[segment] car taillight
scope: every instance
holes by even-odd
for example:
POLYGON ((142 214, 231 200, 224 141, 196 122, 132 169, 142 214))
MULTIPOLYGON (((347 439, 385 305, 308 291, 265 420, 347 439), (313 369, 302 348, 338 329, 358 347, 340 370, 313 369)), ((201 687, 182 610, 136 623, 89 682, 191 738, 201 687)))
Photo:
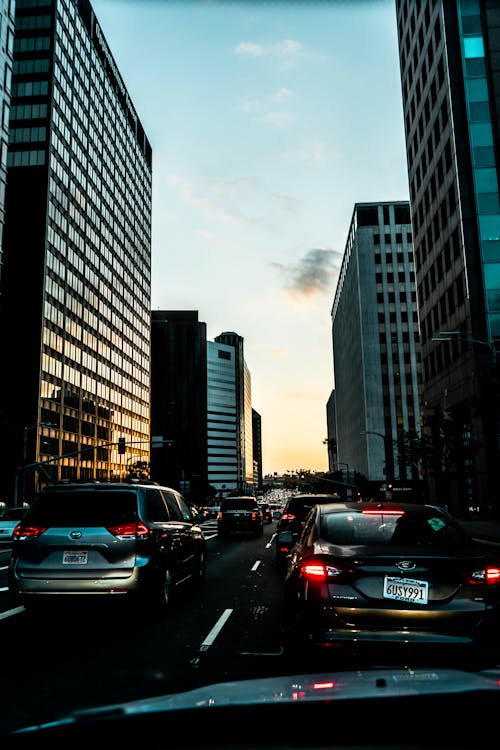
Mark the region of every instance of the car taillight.
POLYGON ((149 529, 143 522, 135 522, 131 523, 123 524, 107 527, 108 531, 115 536, 122 538, 146 538, 149 533, 149 529))
POLYGON ((486 581, 488 585, 495 585, 500 584, 500 568, 495 566, 488 566, 486 569, 486 581))
POLYGON ((217 514, 217 519, 218 521, 222 520, 222 511, 219 510, 217 514))
POLYGON ((12 535, 14 539, 24 539, 37 538, 47 530, 47 527, 35 526, 24 526, 20 524, 13 529, 12 535))
POLYGON ((500 568, 496 566, 488 566, 485 568, 472 572, 468 578, 469 582, 475 584, 482 584, 486 583, 487 586, 496 585, 500 585, 500 568))
POLYGON ((325 581, 330 578, 336 578, 346 572, 345 570, 336 566, 326 564, 321 562, 316 561, 314 562, 306 562, 301 567, 301 575, 305 578, 311 581, 316 581, 318 582, 325 581))
POLYGON ((295 520, 296 516, 294 514, 290 513, 283 513, 281 516, 281 520, 291 521, 295 520))

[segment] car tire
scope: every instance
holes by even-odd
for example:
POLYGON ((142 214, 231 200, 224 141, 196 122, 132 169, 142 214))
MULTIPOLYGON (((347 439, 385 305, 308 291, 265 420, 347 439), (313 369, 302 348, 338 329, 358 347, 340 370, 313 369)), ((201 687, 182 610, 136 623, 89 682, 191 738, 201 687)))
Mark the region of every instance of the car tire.
POLYGON ((194 573, 194 579, 196 583, 200 583, 204 580, 206 572, 206 552, 202 551, 199 556, 197 566, 194 573))
POLYGON ((155 578, 149 591, 150 595, 148 603, 153 614, 160 615, 165 614, 170 607, 172 599, 174 586, 172 573, 168 567, 164 569, 159 569, 155 575, 155 578))

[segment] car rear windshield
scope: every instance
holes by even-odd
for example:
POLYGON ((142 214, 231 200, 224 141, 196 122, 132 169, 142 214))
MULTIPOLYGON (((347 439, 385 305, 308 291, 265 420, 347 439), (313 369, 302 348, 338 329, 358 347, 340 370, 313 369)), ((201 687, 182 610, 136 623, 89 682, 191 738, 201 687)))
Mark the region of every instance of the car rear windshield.
POLYGON ((39 495, 24 517, 24 524, 51 527, 80 526, 107 527, 135 521, 137 514, 137 500, 135 492, 125 491, 101 492, 91 491, 84 491, 70 492, 58 491, 53 493, 49 492, 39 495))
POLYGON ((7 509, 2 513, 0 513, 0 520, 19 520, 23 517, 26 512, 26 508, 13 508, 11 509, 7 509))
POLYGON ((326 504, 338 501, 341 499, 336 496, 311 496, 310 498, 298 497, 290 499, 286 512, 293 515, 298 518, 305 519, 312 507, 317 504, 326 504))
POLYGON ((435 547, 463 545, 468 539, 461 528, 453 520, 439 514, 407 514, 403 511, 399 512, 395 511, 387 512, 375 511, 329 513, 322 516, 320 534, 322 538, 331 543, 339 545, 378 545, 435 547))
POLYGON ((221 509, 223 510, 253 510, 257 506, 257 502, 250 498, 228 498, 223 501, 221 509))

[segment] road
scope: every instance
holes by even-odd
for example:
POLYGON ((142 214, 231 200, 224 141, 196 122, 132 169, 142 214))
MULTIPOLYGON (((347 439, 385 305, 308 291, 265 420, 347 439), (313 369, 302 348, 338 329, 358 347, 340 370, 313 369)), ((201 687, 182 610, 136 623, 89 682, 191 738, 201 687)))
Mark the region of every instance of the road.
POLYGON ((323 671, 335 666, 335 658, 312 660, 310 655, 287 647, 289 632, 282 618, 282 596, 281 579, 274 565, 274 551, 270 543, 276 522, 265 526, 263 537, 221 540, 216 536, 215 520, 203 523, 208 543, 209 554, 206 579, 200 588, 188 587, 179 592, 167 617, 154 620, 140 613, 133 615, 116 599, 107 606, 90 607, 86 602, 76 607, 56 609, 36 615, 14 607, 6 586, 8 550, 0 551, 0 732, 53 719, 72 709, 180 691, 211 683, 271 675, 323 671))
POLYGON ((22 609, 15 608, 6 587, 7 550, 0 552, 0 708, 0 731, 51 718, 73 708, 179 691, 209 683, 281 672, 283 660, 283 639, 281 627, 281 581, 274 567, 273 550, 268 546, 275 524, 266 525, 263 536, 257 539, 218 540, 214 521, 204 523, 209 549, 207 576, 200 590, 191 586, 179 592, 168 616, 155 621, 132 614, 115 599, 110 606, 79 606, 41 614, 29 614, 22 609))

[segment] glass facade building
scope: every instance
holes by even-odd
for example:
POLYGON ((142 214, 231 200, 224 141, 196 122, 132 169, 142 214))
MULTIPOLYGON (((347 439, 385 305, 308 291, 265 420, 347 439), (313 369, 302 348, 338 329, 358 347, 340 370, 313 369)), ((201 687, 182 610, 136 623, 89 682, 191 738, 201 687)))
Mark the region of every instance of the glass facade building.
POLYGON ((9 129, 10 98, 11 92, 14 42, 15 0, 0 0, 0 89, 1 125, 0 154, 0 280, 3 266, 2 247, 3 230, 5 219, 5 199, 9 129))
POLYGON ((407 0, 396 0, 399 51, 421 336, 423 430, 430 448, 426 457, 430 498, 447 503, 456 516, 465 517, 471 512, 500 514, 498 466, 500 439, 497 347, 500 336, 500 247, 499 158, 500 44, 498 0, 440 0, 418 3, 407 0))
POLYGON ((17 0, 8 157, 8 178, 0 319, 6 367, 0 373, 3 449, 8 471, 2 480, 19 495, 19 479, 28 492, 50 479, 113 479, 124 475, 130 454, 149 462, 150 414, 151 216, 152 155, 149 143, 89 0, 17 0), (117 452, 118 437, 126 438, 126 454, 117 452), (35 472, 28 465, 38 463, 35 472))

